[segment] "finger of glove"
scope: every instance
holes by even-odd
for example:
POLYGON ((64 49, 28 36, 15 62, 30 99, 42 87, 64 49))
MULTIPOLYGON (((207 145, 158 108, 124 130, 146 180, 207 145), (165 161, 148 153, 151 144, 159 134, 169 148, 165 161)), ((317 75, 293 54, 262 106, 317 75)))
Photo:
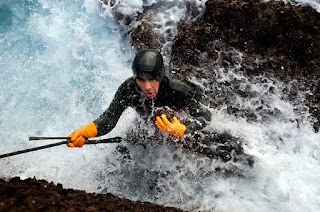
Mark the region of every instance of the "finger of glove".
POLYGON ((173 120, 173 122, 171 123, 175 124, 180 123, 180 122, 174 115, 173 120))
POLYGON ((76 130, 72 132, 68 137, 70 137, 70 139, 69 139, 71 142, 71 139, 76 132, 76 130))
POLYGON ((68 145, 67 146, 72 148, 73 146, 74 148, 74 144, 70 142, 66 144, 68 145))
POLYGON ((72 134, 71 132, 71 136, 69 137, 71 137, 70 141, 73 142, 75 142, 77 139, 78 138, 82 136, 86 136, 85 130, 84 132, 82 129, 79 129, 75 130, 72 134))
POLYGON ((166 129, 166 125, 163 123, 162 119, 158 116, 156 117, 157 125, 157 126, 159 129, 164 131, 166 129))
POLYGON ((174 135, 178 137, 181 137, 184 133, 186 130, 186 128, 184 124, 178 124, 180 125, 176 128, 178 129, 176 130, 174 135))
POLYGON ((167 118, 165 114, 162 114, 161 117, 163 121, 163 122, 165 125, 170 127, 172 124, 167 118))
POLYGON ((75 147, 82 147, 84 145, 85 139, 81 136, 79 137, 73 142, 72 142, 75 147))

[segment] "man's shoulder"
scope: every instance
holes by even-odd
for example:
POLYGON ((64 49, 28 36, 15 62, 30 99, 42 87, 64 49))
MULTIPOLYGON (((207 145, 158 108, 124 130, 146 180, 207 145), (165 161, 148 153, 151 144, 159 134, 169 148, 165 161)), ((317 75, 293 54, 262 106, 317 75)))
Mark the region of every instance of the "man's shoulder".
POLYGON ((187 96, 192 96, 195 91, 196 93, 197 87, 197 86, 192 83, 188 81, 183 79, 179 79, 174 77, 170 77, 169 79, 168 77, 168 88, 169 88, 175 91, 187 96))
POLYGON ((134 85, 134 78, 133 77, 129 77, 129 78, 125 80, 122 84, 123 85, 134 85))
POLYGON ((121 102, 122 105, 131 106, 139 99, 139 94, 136 87, 133 77, 130 77, 121 84, 118 89, 115 95, 114 100, 116 102, 121 102))
POLYGON ((125 96, 130 95, 131 95, 132 92, 136 90, 135 87, 135 85, 133 77, 130 77, 124 81, 119 87, 117 93, 119 95, 125 96))
POLYGON ((120 90, 125 90, 129 91, 135 88, 135 83, 133 77, 130 77, 124 81, 119 87, 120 90))

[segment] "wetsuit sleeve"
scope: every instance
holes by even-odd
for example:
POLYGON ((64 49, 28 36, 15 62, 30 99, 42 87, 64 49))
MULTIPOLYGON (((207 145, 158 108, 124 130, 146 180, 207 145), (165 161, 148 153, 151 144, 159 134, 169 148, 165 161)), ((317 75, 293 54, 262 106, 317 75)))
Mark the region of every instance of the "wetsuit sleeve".
POLYGON ((188 105, 188 109, 190 114, 192 117, 192 119, 185 123, 186 127, 185 135, 186 134, 192 133, 194 132, 202 129, 210 122, 211 118, 211 114, 209 110, 205 107, 201 92, 197 91, 194 95, 194 96, 190 101, 188 105))
POLYGON ((202 134, 201 130, 208 125, 211 120, 211 112, 205 106, 204 101, 202 97, 202 93, 198 90, 190 101, 188 105, 189 112, 192 117, 193 118, 186 123, 185 122, 186 128, 186 130, 182 139, 178 142, 182 147, 184 149, 191 152, 196 151, 202 150, 201 146, 202 134))
POLYGON ((105 112, 102 113, 97 119, 93 121, 95 124, 97 128, 98 133, 97 136, 101 136, 106 134, 110 132, 116 125, 120 117, 125 109, 129 106, 130 106, 130 100, 127 93, 128 89, 127 85, 127 81, 120 86, 115 95, 111 103, 105 112))

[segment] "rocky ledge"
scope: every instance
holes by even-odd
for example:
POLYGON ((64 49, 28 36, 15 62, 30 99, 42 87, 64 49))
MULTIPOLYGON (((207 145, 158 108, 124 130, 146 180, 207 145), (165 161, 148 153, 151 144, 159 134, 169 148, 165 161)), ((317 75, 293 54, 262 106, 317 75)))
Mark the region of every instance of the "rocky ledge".
MULTIPOLYGON (((194 76, 209 75, 199 72, 199 68, 213 66, 219 63, 220 68, 224 66, 228 68, 238 62, 232 55, 227 53, 230 47, 242 52, 241 71, 248 76, 255 76, 262 75, 274 77, 283 82, 287 83, 295 81, 297 85, 288 92, 288 100, 296 101, 298 90, 308 93, 304 102, 312 115, 310 119, 316 132, 319 130, 320 111, 319 113, 320 96, 320 14, 310 7, 295 6, 279 1, 260 2, 255 0, 208 0, 206 4, 206 10, 203 16, 193 23, 181 23, 178 34, 175 38, 172 47, 171 62, 170 66, 172 71, 181 75, 194 76)), ((235 89, 233 92, 240 92, 235 89)), ((211 97, 214 99, 216 94, 211 97)))
POLYGON ((182 210, 171 207, 166 207, 147 202, 135 201, 117 197, 111 194, 105 194, 87 193, 83 191, 71 189, 63 189, 62 184, 55 185, 42 180, 31 179, 21 180, 20 178, 16 177, 7 182, 0 179, 0 211, 108 211, 112 212, 117 211, 121 211, 125 212, 130 211, 135 211, 139 212, 144 211, 173 212, 177 212, 182 210))

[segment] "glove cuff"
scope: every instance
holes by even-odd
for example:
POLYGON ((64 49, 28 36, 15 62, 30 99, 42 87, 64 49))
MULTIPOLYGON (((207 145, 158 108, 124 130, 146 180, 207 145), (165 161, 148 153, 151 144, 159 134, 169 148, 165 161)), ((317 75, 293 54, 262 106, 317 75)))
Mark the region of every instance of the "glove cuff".
POLYGON ((86 138, 87 137, 88 138, 95 137, 97 134, 97 129, 94 123, 92 122, 91 122, 87 124, 82 127, 81 127, 87 134, 86 138))

